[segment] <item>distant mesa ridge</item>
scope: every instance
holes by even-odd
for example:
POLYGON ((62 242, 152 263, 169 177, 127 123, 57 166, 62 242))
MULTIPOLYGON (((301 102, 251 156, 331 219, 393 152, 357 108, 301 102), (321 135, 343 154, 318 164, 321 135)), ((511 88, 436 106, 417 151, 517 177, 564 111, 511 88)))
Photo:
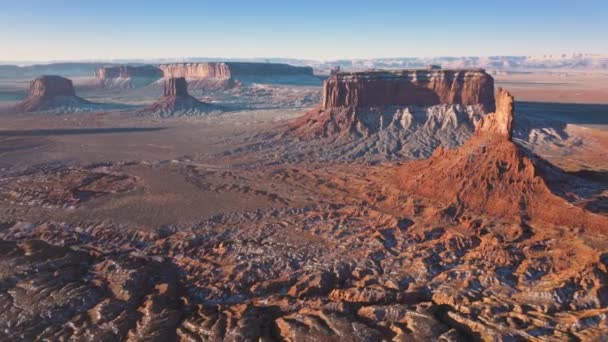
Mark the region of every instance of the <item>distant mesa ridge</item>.
POLYGON ((102 67, 96 70, 95 77, 103 79, 114 78, 144 77, 149 78, 159 78, 163 77, 163 73, 159 68, 149 65, 143 66, 112 66, 102 67))
POLYGON ((101 80, 126 79, 131 78, 164 79, 183 77, 193 81, 201 81, 203 82, 194 83, 197 88, 203 88, 211 86, 225 88, 234 86, 237 82, 237 78, 245 78, 254 76, 258 77, 297 76, 313 76, 313 69, 309 67, 292 66, 287 64, 273 63, 233 62, 201 62, 199 63, 177 63, 156 65, 134 66, 111 66, 99 68, 95 73, 96 78, 101 80))

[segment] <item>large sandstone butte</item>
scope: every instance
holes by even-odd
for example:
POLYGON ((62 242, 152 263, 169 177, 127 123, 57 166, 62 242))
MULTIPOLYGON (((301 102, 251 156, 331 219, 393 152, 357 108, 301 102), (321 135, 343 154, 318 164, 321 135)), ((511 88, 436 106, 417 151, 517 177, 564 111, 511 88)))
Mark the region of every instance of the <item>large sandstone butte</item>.
POLYGON ((63 106, 76 106, 89 104, 89 102, 76 96, 72 81, 63 77, 51 75, 46 75, 35 79, 30 84, 30 92, 28 98, 15 106, 13 110, 21 112, 28 112, 48 110, 63 106))
POLYGON ((187 116, 207 114, 214 109, 214 106, 200 101, 189 94, 187 80, 183 77, 165 79, 163 96, 160 100, 148 107, 138 112, 138 115, 145 116, 172 117, 170 116, 187 116))
POLYGON ((417 70, 373 71, 346 73, 336 73, 330 76, 324 83, 322 109, 341 107, 353 107, 351 108, 395 105, 403 105, 430 106, 442 104, 483 105, 487 110, 492 111, 494 106, 494 79, 482 69, 458 70, 446 70, 425 69, 417 70))
POLYGON ((576 179, 527 150, 517 145, 511 140, 514 109, 514 98, 506 91, 499 88, 496 98, 496 112, 486 116, 477 123, 475 135, 460 148, 453 150, 437 149, 431 158, 408 163, 399 170, 399 178, 402 189, 444 205, 450 215, 457 217, 467 211, 511 220, 515 219, 521 223, 540 222, 547 224, 595 230, 608 229, 608 219, 586 211, 569 203, 552 191, 547 182, 564 185, 576 183, 576 179))
POLYGON ((482 69, 454 70, 421 69, 417 70, 368 71, 362 72, 340 72, 332 74, 323 84, 323 98, 320 106, 294 122, 289 132, 304 140, 312 140, 321 137, 350 136, 367 137, 380 132, 390 132, 389 136, 380 139, 377 144, 380 150, 393 150, 392 154, 402 157, 413 157, 409 151, 417 151, 414 156, 427 156, 439 145, 450 147, 460 145, 473 131, 474 124, 480 117, 494 109, 494 79, 482 69), (390 140, 390 136, 400 136, 390 140), (411 138, 414 145, 409 144, 411 138))

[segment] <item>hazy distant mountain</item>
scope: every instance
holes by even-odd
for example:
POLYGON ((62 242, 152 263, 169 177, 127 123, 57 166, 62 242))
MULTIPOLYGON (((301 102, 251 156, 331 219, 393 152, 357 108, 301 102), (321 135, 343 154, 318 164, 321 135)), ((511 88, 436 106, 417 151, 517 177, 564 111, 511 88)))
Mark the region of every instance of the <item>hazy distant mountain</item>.
POLYGON ((206 62, 210 61, 227 62, 244 62, 281 63, 299 66, 312 66, 318 74, 328 73, 334 68, 338 67, 342 70, 425 68, 430 65, 437 65, 445 69, 452 68, 484 68, 490 70, 512 70, 516 71, 553 70, 596 71, 608 71, 608 55, 594 54, 573 53, 569 54, 530 56, 448 57, 413 57, 393 58, 349 59, 327 61, 321 61, 287 58, 226 58, 198 57, 145 59, 74 62, 67 61, 31 64, 24 62, 0 65, 0 78, 30 78, 45 74, 56 74, 67 77, 74 76, 93 76, 96 69, 102 66, 115 65, 130 65, 157 64, 179 62, 206 62))

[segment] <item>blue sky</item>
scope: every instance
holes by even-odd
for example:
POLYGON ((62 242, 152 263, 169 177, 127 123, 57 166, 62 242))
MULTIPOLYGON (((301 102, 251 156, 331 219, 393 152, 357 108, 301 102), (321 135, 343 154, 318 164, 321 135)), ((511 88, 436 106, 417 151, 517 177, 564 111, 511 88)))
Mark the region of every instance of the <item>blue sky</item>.
POLYGON ((0 0, 0 60, 16 61, 86 59, 208 57, 284 57, 320 59, 420 56, 529 55, 577 52, 608 53, 608 0, 568 1, 556 0, 454 1, 348 1, 316 0, 284 1, 126 0, 0 0))

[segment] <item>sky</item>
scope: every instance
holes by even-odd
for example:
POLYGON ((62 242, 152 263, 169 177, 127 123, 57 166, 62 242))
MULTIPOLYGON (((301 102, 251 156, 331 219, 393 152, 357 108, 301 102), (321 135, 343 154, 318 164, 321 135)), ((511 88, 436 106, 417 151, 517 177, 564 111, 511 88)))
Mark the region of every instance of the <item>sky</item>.
POLYGON ((608 54, 608 0, 521 0, 435 1, 431 0, 393 1, 284 0, 280 1, 128 0, 0 0, 0 61, 92 60, 203 57, 243 58, 276 57, 327 60, 354 58, 519 55, 535 55, 577 52, 608 54))

